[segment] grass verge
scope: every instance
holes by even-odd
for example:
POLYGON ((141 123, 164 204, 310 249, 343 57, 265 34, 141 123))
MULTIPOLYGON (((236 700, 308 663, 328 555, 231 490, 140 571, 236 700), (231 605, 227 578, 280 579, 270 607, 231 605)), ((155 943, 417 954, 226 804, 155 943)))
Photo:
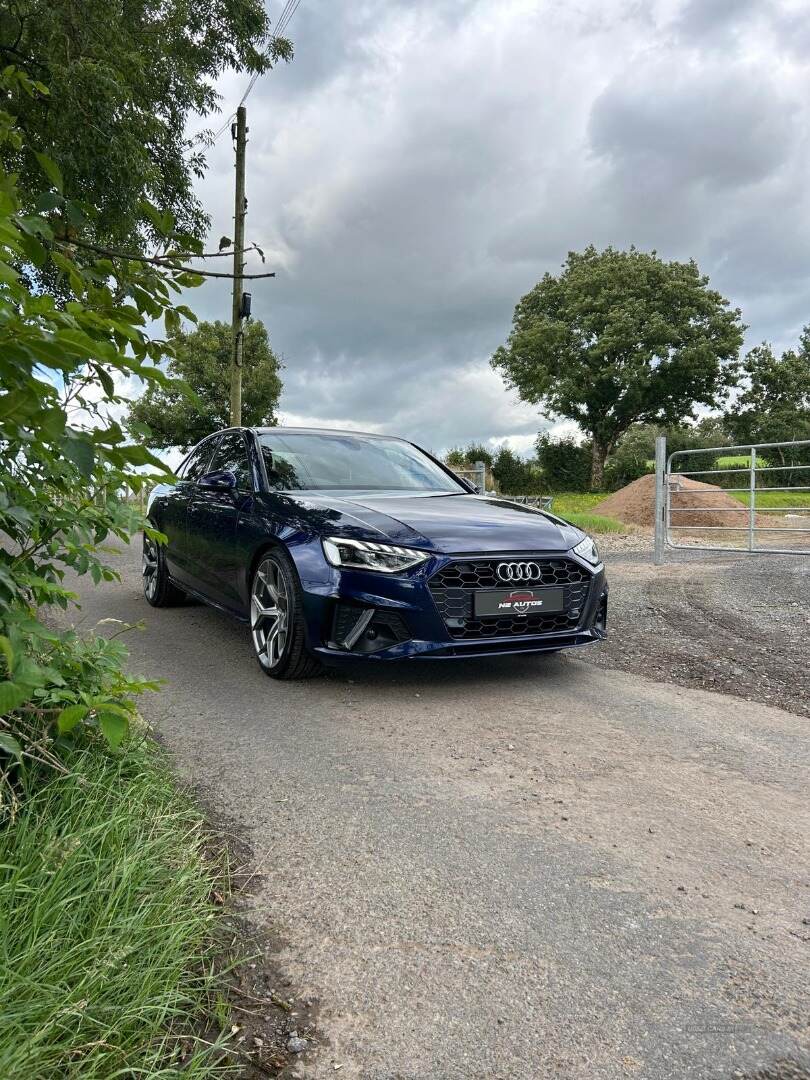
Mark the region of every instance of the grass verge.
POLYGON ((593 507, 608 497, 608 492, 596 493, 590 492, 586 493, 580 492, 556 492, 551 493, 553 501, 552 506, 552 512, 568 518, 571 514, 592 512, 593 507))
POLYGON ((589 533, 603 534, 608 533, 619 534, 629 532, 629 527, 618 519, 591 513, 585 513, 567 512, 560 515, 579 528, 589 533))
POLYGON ((619 534, 628 532, 628 526, 615 518, 593 513, 591 509, 607 497, 607 493, 560 492, 553 494, 552 513, 556 513, 578 527, 590 533, 608 533, 619 534))
POLYGON ((205 834, 201 816, 175 786, 158 749, 146 741, 117 756, 92 745, 68 754, 69 775, 35 773, 22 777, 22 804, 18 815, 0 834, 0 1076, 48 1080, 55 1077, 107 1080, 124 1077, 207 1080, 223 1075, 218 1058, 202 1037, 215 1002, 213 929, 219 913, 211 898, 214 880, 204 852, 205 834))

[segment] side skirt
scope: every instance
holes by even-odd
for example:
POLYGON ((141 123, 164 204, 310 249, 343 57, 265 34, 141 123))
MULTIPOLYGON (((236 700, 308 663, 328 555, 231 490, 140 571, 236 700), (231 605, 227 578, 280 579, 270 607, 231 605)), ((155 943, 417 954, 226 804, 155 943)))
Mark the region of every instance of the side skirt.
POLYGON ((242 623, 249 624, 249 619, 248 615, 231 608, 185 584, 181 585, 174 581, 170 577, 169 579, 178 589, 204 604, 229 616, 242 623))

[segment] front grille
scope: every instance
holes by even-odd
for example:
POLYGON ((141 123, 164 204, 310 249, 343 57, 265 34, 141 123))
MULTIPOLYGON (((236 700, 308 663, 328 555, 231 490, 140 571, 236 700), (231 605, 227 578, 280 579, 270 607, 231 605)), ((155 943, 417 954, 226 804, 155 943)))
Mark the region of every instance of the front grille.
POLYGON ((541 634, 569 631, 578 627, 588 595, 590 574, 577 563, 566 558, 544 559, 531 559, 538 567, 541 575, 526 586, 564 586, 564 611, 556 614, 541 614, 473 617, 473 594, 478 589, 521 587, 500 581, 496 572, 497 565, 506 559, 453 562, 439 571, 429 580, 429 587, 436 606, 450 635, 456 639, 469 639, 541 634))

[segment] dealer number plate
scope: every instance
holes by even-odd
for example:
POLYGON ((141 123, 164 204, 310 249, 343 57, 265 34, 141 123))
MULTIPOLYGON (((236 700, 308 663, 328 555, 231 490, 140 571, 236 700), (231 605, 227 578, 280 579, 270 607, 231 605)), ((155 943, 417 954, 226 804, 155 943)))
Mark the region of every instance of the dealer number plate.
POLYGON ((557 613, 564 610, 564 588, 541 588, 517 587, 512 589, 479 591, 474 594, 474 616, 526 616, 532 614, 557 613))

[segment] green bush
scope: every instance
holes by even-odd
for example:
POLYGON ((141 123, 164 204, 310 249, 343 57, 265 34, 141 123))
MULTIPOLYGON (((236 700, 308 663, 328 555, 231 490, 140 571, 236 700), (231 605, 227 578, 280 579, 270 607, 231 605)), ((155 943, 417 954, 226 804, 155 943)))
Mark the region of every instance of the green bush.
POLYGON ((530 463, 525 461, 507 447, 502 446, 495 458, 492 467, 492 474, 497 482, 500 492, 504 494, 523 495, 540 493, 542 481, 538 471, 534 469, 530 463))
POLYGON ((541 434, 536 442, 537 462, 542 472, 543 480, 546 491, 586 491, 590 490, 591 464, 591 448, 588 442, 578 445, 573 438, 569 437, 553 440, 548 434, 541 434))
MULTIPOLYGON (((0 110, 0 156, 29 154, 42 169, 42 193, 34 200, 39 212, 23 214, 16 176, 5 172, 0 183, 0 534, 5 535, 0 554, 0 762, 40 752, 51 731, 66 736, 78 723, 96 725, 114 746, 124 737, 137 685, 123 677, 110 681, 108 669, 97 672, 106 689, 100 694, 93 691, 93 665, 110 663, 120 671, 120 658, 103 649, 94 657, 73 637, 56 633, 38 619, 37 609, 48 604, 64 609, 75 597, 64 584, 65 570, 90 575, 95 583, 118 577, 105 563, 105 546, 111 537, 125 542, 144 521, 119 494, 170 476, 165 466, 140 444, 130 442, 112 415, 126 399, 125 385, 133 376, 150 384, 172 384, 158 364, 171 352, 171 344, 147 334, 147 326, 162 318, 170 331, 192 312, 173 303, 173 293, 202 279, 187 270, 183 260, 201 245, 175 231, 172 216, 144 206, 165 239, 164 253, 150 260, 100 256, 82 246, 81 233, 92 211, 63 197, 59 165, 27 143, 9 111, 0 110), (32 286, 27 268, 36 267, 39 282, 54 282, 54 291, 32 286)), ((22 96, 46 100, 47 88, 9 67, 0 75, 0 91, 7 104, 22 96)))

